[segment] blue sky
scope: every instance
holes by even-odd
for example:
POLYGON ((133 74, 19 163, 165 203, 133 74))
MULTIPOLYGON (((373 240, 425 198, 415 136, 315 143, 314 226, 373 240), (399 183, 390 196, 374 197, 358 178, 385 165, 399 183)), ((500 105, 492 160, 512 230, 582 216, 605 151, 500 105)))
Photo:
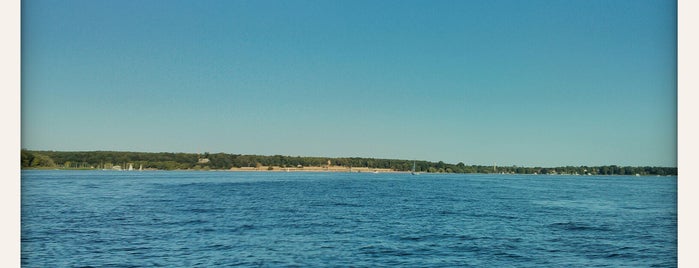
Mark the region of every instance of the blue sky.
POLYGON ((115 150, 163 152, 218 152, 267 155, 344 156, 433 160, 453 163, 534 166, 585 165, 647 165, 676 166, 676 4, 671 1, 227 1, 32 1, 22 1, 22 148, 45 150, 115 150))

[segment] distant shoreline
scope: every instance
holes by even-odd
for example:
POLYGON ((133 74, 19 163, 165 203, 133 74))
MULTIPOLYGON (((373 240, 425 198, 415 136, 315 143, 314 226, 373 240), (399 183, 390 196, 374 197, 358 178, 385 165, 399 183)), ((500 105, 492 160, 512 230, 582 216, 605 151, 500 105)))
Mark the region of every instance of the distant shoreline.
MULTIPOLYGON (((43 171, 103 171, 126 172, 225 172, 242 173, 246 172, 257 173, 361 173, 370 174, 374 173, 395 174, 410 174, 410 171, 400 171, 384 169, 354 168, 350 172, 348 167, 347 169, 339 168, 311 167, 297 168, 289 168, 288 171, 284 168, 279 167, 279 169, 267 170, 269 169, 243 168, 219 169, 175 169, 171 170, 155 169, 133 170, 92 169, 60 168, 21 168, 22 171, 40 170, 43 171)), ((454 173, 432 172, 419 172, 423 174, 438 175, 456 174, 467 175, 512 175, 535 176, 561 176, 582 177, 593 176, 610 177, 614 176, 635 177, 677 177, 678 175, 654 175, 650 174, 642 175, 611 174, 607 175, 603 174, 586 175, 580 174, 530 174, 508 173, 454 173)))
POLYGON ((222 153, 156 153, 109 151, 80 151, 74 152, 21 150, 21 168, 27 169, 118 170, 210 170, 233 171, 308 172, 393 172, 397 173, 414 171, 420 173, 504 174, 616 175, 644 176, 649 175, 677 175, 677 167, 639 166, 620 166, 616 165, 598 166, 526 167, 513 165, 509 166, 467 164, 460 162, 456 164, 440 161, 436 162, 421 160, 368 158, 364 157, 317 157, 270 155, 249 155, 222 153))
POLYGON ((316 172, 345 173, 409 173, 409 171, 399 171, 391 169, 377 168, 369 168, 365 167, 353 168, 339 166, 335 167, 310 166, 308 167, 291 167, 271 166, 271 170, 269 166, 263 166, 259 167, 245 167, 225 169, 174 169, 170 170, 149 168, 141 170, 136 169, 132 170, 120 169, 109 169, 87 168, 61 168, 53 167, 21 168, 21 170, 70 170, 77 171, 81 170, 88 171, 209 171, 232 172, 316 172))
POLYGON ((327 172, 358 173, 404 173, 408 171, 399 171, 392 169, 379 168, 357 167, 354 168, 342 166, 333 166, 327 167, 319 166, 297 167, 266 166, 261 166, 259 167, 249 167, 231 168, 227 170, 223 169, 221 171, 228 171, 239 172, 243 171, 268 172, 327 172))

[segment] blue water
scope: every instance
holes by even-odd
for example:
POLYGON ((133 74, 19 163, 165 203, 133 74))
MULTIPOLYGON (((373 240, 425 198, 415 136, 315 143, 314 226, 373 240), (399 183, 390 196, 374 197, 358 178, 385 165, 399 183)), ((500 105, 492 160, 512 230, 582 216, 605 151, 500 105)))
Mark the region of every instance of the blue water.
POLYGON ((671 177, 490 175, 400 174, 193 172, 22 171, 21 238, 21 263, 23 267, 148 267, 277 266, 465 267, 677 267, 677 178, 671 177))

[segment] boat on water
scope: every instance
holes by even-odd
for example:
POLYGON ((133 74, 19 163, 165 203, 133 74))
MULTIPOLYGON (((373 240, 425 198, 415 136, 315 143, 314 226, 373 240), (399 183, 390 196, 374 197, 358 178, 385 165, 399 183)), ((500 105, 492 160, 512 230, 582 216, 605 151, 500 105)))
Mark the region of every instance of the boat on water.
POLYGON ((417 173, 416 170, 416 164, 414 161, 413 166, 411 171, 411 175, 419 175, 418 171, 417 173))

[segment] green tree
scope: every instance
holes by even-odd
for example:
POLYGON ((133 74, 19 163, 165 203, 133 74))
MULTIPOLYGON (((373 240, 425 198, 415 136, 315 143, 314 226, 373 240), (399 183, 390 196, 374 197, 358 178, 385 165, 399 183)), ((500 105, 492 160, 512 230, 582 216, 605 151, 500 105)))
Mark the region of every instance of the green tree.
POLYGON ((31 167, 55 167, 55 164, 53 160, 49 157, 45 155, 41 154, 34 154, 34 158, 32 160, 30 164, 31 167))

